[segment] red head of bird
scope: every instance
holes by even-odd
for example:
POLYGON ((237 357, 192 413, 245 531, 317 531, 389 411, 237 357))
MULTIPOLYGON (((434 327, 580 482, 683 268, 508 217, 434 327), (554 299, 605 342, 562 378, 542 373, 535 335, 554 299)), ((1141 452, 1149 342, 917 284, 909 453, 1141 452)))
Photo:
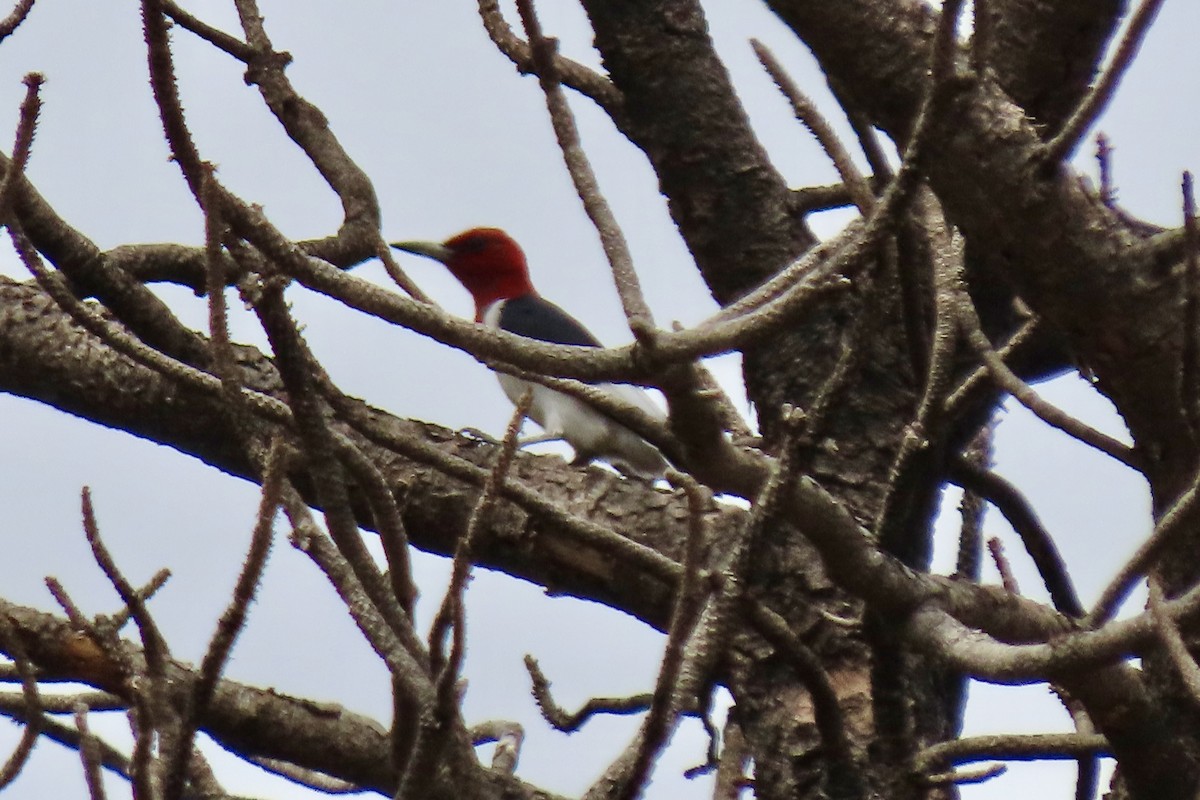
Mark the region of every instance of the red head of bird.
MULTIPOLYGON (((503 231, 493 228, 474 228, 442 242, 398 242, 391 246, 441 261, 474 297, 477 321, 520 336, 574 346, 599 346, 599 342, 576 320, 554 304, 538 296, 531 285, 524 256, 518 245, 503 231)), ((614 419, 576 398, 511 375, 499 374, 501 385, 514 405, 529 391, 533 392, 529 416, 545 430, 545 435, 533 441, 563 438, 576 450, 576 461, 583 463, 595 457, 603 458, 625 474, 653 479, 662 475, 666 464, 660 451, 614 419)), ((640 388, 602 383, 597 389, 662 421, 666 417, 640 388)))
POLYGON ((495 228, 473 228, 454 236, 442 243, 416 241, 393 243, 392 247, 432 258, 444 264, 448 269, 471 294, 476 305, 476 320, 481 322, 484 310, 494 302, 536 294, 529 277, 525 256, 517 243, 502 230, 495 228))

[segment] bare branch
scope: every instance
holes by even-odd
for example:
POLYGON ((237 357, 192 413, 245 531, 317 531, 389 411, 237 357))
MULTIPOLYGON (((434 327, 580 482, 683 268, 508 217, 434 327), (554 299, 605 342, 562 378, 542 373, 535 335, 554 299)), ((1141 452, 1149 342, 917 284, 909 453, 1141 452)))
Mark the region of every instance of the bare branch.
POLYGON ((0 211, 6 219, 12 214, 13 192, 23 176, 29 158, 41 105, 39 92, 45 78, 39 73, 29 73, 23 81, 26 86, 26 95, 21 105, 11 162, 0 183, 0 211))
POLYGON ((814 719, 824 746, 829 749, 831 787, 845 791, 847 797, 864 797, 865 788, 861 779, 863 768, 855 754, 838 695, 819 657, 792 632, 783 618, 763 605, 754 604, 750 613, 756 629, 786 658, 799 677, 812 700, 814 719))
POLYGON ((1191 653, 1175 620, 1169 615, 1164 607, 1164 594, 1161 582, 1157 575, 1152 574, 1149 578, 1149 596, 1148 607, 1155 624, 1159 639, 1178 674, 1192 702, 1200 706, 1200 667, 1191 653))
POLYGON ((330 128, 327 118, 318 108, 299 94, 285 75, 284 68, 290 60, 289 55, 275 51, 263 24, 263 18, 255 0, 234 0, 248 44, 256 52, 246 71, 246 83, 257 87, 267 106, 283 126, 289 138, 299 146, 341 201, 344 215, 343 225, 338 234, 321 249, 337 252, 354 252, 364 259, 378 251, 380 212, 374 188, 368 177, 349 156, 330 128))
POLYGON ((606 200, 600 191, 597 180, 580 142, 573 115, 562 91, 555 65, 557 41, 544 37, 531 0, 517 0, 517 8, 530 43, 531 54, 548 107, 555 133, 570 175, 587 214, 597 231, 612 270, 615 285, 631 330, 638 342, 653 347, 654 320, 643 294, 624 236, 606 200))
POLYGON ((980 321, 969 295, 964 291, 958 295, 958 317, 962 330, 968 341, 985 363, 992 377, 1002 389, 1010 394, 1041 420, 1080 441, 1108 455, 1135 470, 1142 470, 1139 457, 1132 448, 1061 410, 1044 400, 1002 361, 981 329, 980 321))
POLYGON ((1192 173, 1185 171, 1181 180, 1183 224, 1187 248, 1184 277, 1184 311, 1182 321, 1182 346, 1180 374, 1180 403, 1184 416, 1191 428, 1193 437, 1200 436, 1200 333, 1200 238, 1197 233, 1196 210, 1192 173))
POLYGON ((34 0, 17 0, 11 12, 2 20, 0 20, 0 41, 2 41, 13 33, 27 17, 34 4, 34 0))
MULTIPOLYGON (((556 54, 554 58, 554 69, 561 77, 562 82, 595 102, 606 111, 612 119, 619 120, 622 115, 623 97, 608 79, 581 64, 556 54)), ((479 0, 478 5, 481 18, 485 29, 495 45, 517 68, 523 74, 535 73, 535 65, 531 46, 517 38, 501 13, 498 0, 479 0)))
POLYGON ((284 488, 283 507, 293 528, 292 544, 310 557, 328 578, 367 641, 421 708, 429 706, 434 701, 434 688, 428 677, 425 665, 413 657, 392 628, 384 620, 381 613, 367 593, 351 565, 335 545, 318 527, 297 492, 290 485, 284 488))
POLYGON ((972 70, 981 77, 986 71, 989 52, 993 40, 994 12, 987 0, 973 0, 972 4, 973 16, 973 30, 970 50, 972 70))
POLYGON ((9 757, 0 768, 0 790, 10 785, 18 776, 26 764, 45 725, 44 711, 39 694, 36 672, 10 619, 0 613, 0 641, 11 655, 21 680, 23 717, 25 721, 20 740, 9 757))
POLYGON ((600 714, 627 715, 642 713, 649 708, 653 695, 649 693, 636 695, 626 698, 591 698, 577 711, 573 713, 567 712, 555 702, 550 692, 550 682, 543 673, 536 659, 530 655, 525 655, 524 662, 531 679, 533 695, 544 718, 556 729, 565 733, 571 733, 581 728, 593 715, 600 714))
POLYGON ((161 0, 162 11, 176 24, 244 63, 249 63, 255 54, 254 49, 244 42, 205 23, 179 6, 174 0, 161 0))
POLYGON ((918 754, 917 770, 923 772, 942 767, 986 760, 1073 760, 1082 756, 1103 755, 1110 753, 1108 742, 1102 735, 1062 734, 1003 734, 962 738, 929 746, 918 754))
POLYGON ((1001 577, 1001 581, 1005 591, 1013 595, 1020 595, 1021 593, 1010 563, 1004 552, 1003 544, 998 537, 990 537, 987 542, 988 549, 997 570, 1001 577))
POLYGON ((495 742, 495 747, 492 760, 492 770, 511 774, 515 771, 524 737, 524 727, 516 722, 504 720, 495 720, 474 726, 470 730, 471 741, 474 746, 495 742))
POLYGON ((178 165, 188 186, 197 202, 201 202, 203 168, 200 156, 187 125, 179 94, 168 27, 161 0, 142 0, 143 32, 147 46, 151 85, 173 161, 178 165))
POLYGON ((693 685, 685 671, 688 641, 694 634, 699 615, 706 593, 700 583, 701 552, 708 538, 706 534, 705 515, 712 502, 712 496, 688 476, 672 471, 668 478, 687 495, 690 514, 688 536, 683 562, 683 574, 677 591, 666 643, 649 709, 639 732, 636 755, 624 776, 617 795, 624 800, 631 800, 641 795, 653 764, 677 724, 678 714, 687 704, 706 703, 694 695, 697 690, 707 692, 710 687, 693 685))
POLYGON ((1126 562, 1102 592, 1096 604, 1082 622, 1085 627, 1097 627, 1110 619, 1132 590, 1135 584, 1151 569, 1158 557, 1166 547, 1187 529, 1185 522, 1190 522, 1200 491, 1200 471, 1185 489, 1160 516, 1151 534, 1132 557, 1126 562))
POLYGON ((869 214, 875 203, 875 198, 868 183, 854 163, 847 150, 813 102, 790 77, 771 51, 760 40, 752 39, 751 44, 760 62, 772 78, 776 85, 789 101, 796 117, 813 135, 832 161, 849 193, 852 200, 864 217, 869 214))
POLYGON ((193 686, 189 705, 181 716, 181 728, 175 752, 169 754, 164 792, 168 800, 182 796, 198 722, 211 700, 235 642, 243 628, 265 567, 273 539, 273 521, 281 502, 284 477, 285 448, 279 440, 273 443, 264 468, 262 489, 256 524, 252 533, 250 545, 229 604, 219 621, 201 663, 198 678, 193 686))
POLYGON ((1112 60, 1103 74, 1076 108, 1057 135, 1045 146, 1042 155, 1047 164, 1056 165, 1069 158, 1088 129, 1107 106, 1126 70, 1133 61, 1149 28, 1162 5, 1162 0, 1142 0, 1134 14, 1112 60))
POLYGON ((355 783, 335 778, 322 773, 280 760, 251 756, 247 760, 265 770, 299 785, 326 794, 334 795, 345 794, 362 794, 364 787, 355 783))
POLYGON ((1071 617, 1083 617, 1084 611, 1066 566, 1050 534, 1044 527, 1025 497, 1016 487, 1002 477, 959 458, 951 461, 951 478, 965 489, 977 493, 997 508, 1017 533, 1034 563, 1057 609, 1071 617))
POLYGON ((1113 151, 1107 136, 1101 132, 1096 135, 1096 159, 1098 163, 1099 179, 1099 195, 1104 205, 1110 208, 1115 208, 1116 196, 1112 178, 1112 155, 1113 151))
POLYGON ((455 552, 450 582, 438 612, 431 627, 428 648, 435 671, 439 673, 439 685, 446 684, 445 691, 458 679, 463 653, 463 628, 465 624, 463 595, 470 577, 475 539, 496 502, 500 490, 505 482, 518 445, 518 436, 532 401, 532 390, 527 390, 519 400, 510 419, 502 442, 482 492, 473 510, 465 533, 459 542, 455 552), (445 635, 454 628, 454 639, 449 657, 445 653, 445 635))
POLYGON ((87 720, 88 706, 81 703, 75 708, 75 724, 79 734, 78 750, 82 764, 90 800, 105 800, 106 796, 100 770, 103 765, 100 742, 90 731, 87 720))

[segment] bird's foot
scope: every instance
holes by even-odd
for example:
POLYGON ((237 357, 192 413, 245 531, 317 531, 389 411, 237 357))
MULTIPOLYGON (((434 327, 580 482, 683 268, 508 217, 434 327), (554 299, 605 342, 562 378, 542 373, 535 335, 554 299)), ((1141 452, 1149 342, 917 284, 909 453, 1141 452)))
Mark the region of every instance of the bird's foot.
POLYGON ((466 427, 456 431, 457 435, 470 439, 494 445, 500 444, 500 441, 488 434, 476 428, 470 427, 466 427))
POLYGON ((585 467, 592 463, 595 458, 592 454, 576 451, 573 459, 568 463, 573 467, 585 467))
POLYGON ((562 435, 547 433, 543 433, 537 435, 528 437, 518 440, 518 447, 523 448, 532 445, 556 441, 563 441, 562 435))

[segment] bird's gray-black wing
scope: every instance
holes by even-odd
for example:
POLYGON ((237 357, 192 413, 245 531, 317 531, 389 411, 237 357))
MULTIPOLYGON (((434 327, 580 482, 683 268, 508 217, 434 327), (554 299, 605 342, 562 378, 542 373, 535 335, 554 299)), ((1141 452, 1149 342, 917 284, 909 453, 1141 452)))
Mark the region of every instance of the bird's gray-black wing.
POLYGON ((507 299, 501 308, 498 322, 500 329, 522 336, 558 344, 599 347, 600 343, 584 326, 556 305, 535 295, 507 299))

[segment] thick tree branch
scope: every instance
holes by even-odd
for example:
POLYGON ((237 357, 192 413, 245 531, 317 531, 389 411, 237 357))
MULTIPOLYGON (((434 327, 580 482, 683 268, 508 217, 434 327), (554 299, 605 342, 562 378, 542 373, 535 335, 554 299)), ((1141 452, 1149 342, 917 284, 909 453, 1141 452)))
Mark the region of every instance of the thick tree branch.
MULTIPOLYGON (((370 790, 391 795, 396 779, 389 766, 387 734, 378 723, 335 706, 331 707, 226 680, 218 681, 210 701, 198 719, 199 728, 227 748, 245 755, 278 759, 343 779, 370 790)), ((119 669, 93 640, 52 615, 0 600, 0 614, 6 615, 31 660, 49 677, 84 683, 127 698, 128 687, 119 678, 119 669)), ((533 788, 480 766, 469 782, 480 798, 534 797, 533 788)), ((188 665, 172 661, 166 663, 166 682, 181 703, 198 676, 188 665)), ((454 798, 457 786, 440 780, 431 797, 454 798)), ((123 657, 139 660, 143 657, 139 649, 126 642, 123 646, 123 657)), ((9 653, 12 643, 4 638, 0 646, 9 653)))

